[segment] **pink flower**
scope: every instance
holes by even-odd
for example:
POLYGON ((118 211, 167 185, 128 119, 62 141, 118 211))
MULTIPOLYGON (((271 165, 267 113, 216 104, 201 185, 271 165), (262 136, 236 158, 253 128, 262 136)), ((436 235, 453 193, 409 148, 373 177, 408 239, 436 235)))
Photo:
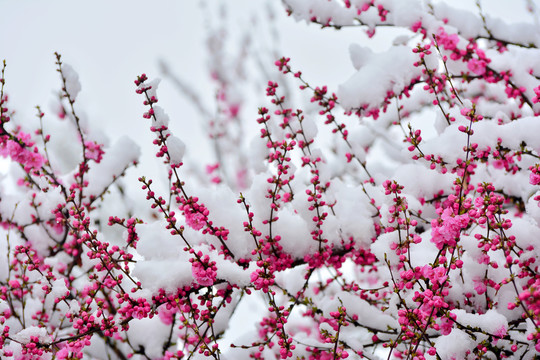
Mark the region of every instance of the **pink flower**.
POLYGON ((540 183, 540 173, 538 172, 531 172, 529 182, 530 180, 530 184, 535 185, 539 185, 540 183))
POLYGON ((145 318, 147 315, 143 308, 137 308, 132 312, 132 316, 135 318, 140 319, 138 320, 145 318))
POLYGON ((168 309, 164 306, 162 306, 159 310, 159 311, 158 315, 161 321, 166 325, 171 325, 173 322, 174 318, 174 314, 175 314, 177 309, 175 308, 168 309))
POLYGON ((493 167, 497 169, 500 169, 504 168, 504 161, 500 159, 497 159, 492 162, 493 167))
POLYGON ((451 51, 455 50, 459 41, 459 38, 457 34, 454 34, 450 35, 445 32, 443 28, 441 28, 438 35, 437 40, 440 45, 446 50, 450 50, 451 51))
POLYGON ((467 214, 455 216, 452 216, 453 212, 451 208, 446 208, 441 216, 442 223, 441 225, 437 219, 432 220, 432 237, 431 241, 436 244, 438 249, 442 249, 445 244, 452 246, 455 245, 456 240, 459 236, 461 229, 466 228, 469 222, 469 218, 467 214))
POLYGON ((200 230, 205 224, 205 218, 203 214, 199 213, 193 213, 189 211, 185 213, 185 217, 187 225, 188 225, 195 230, 200 230))
POLYGON ((507 334, 507 330, 505 326, 502 326, 496 330, 494 334, 495 335, 499 337, 503 337, 507 334))
POLYGON ((435 280, 440 284, 444 283, 446 280, 447 279, 446 270, 444 267, 440 266, 432 270, 434 270, 434 276, 432 280, 435 280))
POLYGON ((487 65, 485 61, 476 59, 471 59, 467 64, 468 69, 472 71, 474 73, 481 76, 485 74, 487 65))
MULTIPOLYGON (((28 147, 31 146, 27 144, 26 147, 24 147, 16 141, 12 140, 8 140, 4 143, 0 144, 0 154, 4 157, 11 157, 12 160, 21 164, 25 167, 25 170, 28 170, 32 168, 38 168, 42 166, 45 161, 42 156, 38 153, 36 148, 34 151, 30 151, 28 147)), ((21 140, 23 143, 25 141, 21 140)))
POLYGON ((67 347, 64 347, 56 353, 56 358, 60 360, 67 359, 69 355, 69 351, 67 347))
POLYGON ((228 109, 229 116, 233 118, 237 116, 240 110, 240 105, 238 104, 231 104, 228 109))
POLYGON ((206 269, 203 264, 198 261, 193 261, 192 266, 192 274, 197 283, 203 286, 209 286, 213 285, 216 279, 216 272, 212 265, 207 265, 206 269))
POLYGON ((28 150, 26 151, 25 166, 25 170, 27 167, 32 168, 40 168, 43 164, 45 161, 43 157, 38 153, 34 151, 34 153, 28 150))
POLYGON ((484 294, 486 292, 487 288, 483 281, 479 280, 473 280, 474 284, 474 288, 476 292, 480 295, 484 294))
POLYGON ((93 141, 86 141, 84 144, 86 149, 85 154, 86 158, 94 160, 98 164, 102 159, 104 152, 101 148, 102 145, 97 143, 93 141))
MULTIPOLYGON (((441 320, 440 330, 442 335, 449 335, 452 330, 454 322, 452 321, 448 318, 446 317, 442 317, 441 320)), ((454 319, 455 321, 456 315, 452 313, 451 313, 450 312, 450 317, 454 319)))
POLYGON ((263 289, 263 293, 268 291, 268 287, 274 284, 274 275, 272 274, 265 274, 264 270, 262 269, 258 269, 251 273, 250 278, 251 282, 255 285, 256 290, 263 289))
POLYGON ((422 26, 422 22, 420 21, 418 21, 412 24, 411 29, 413 32, 417 32, 422 26))
POLYGON ((61 348, 56 354, 57 359, 80 358, 82 358, 82 353, 81 351, 84 346, 82 341, 78 340, 80 341, 68 342, 59 345, 61 348), (71 352, 72 356, 70 358, 70 354, 71 352))
POLYGON ((537 103, 540 102, 540 86, 537 87, 533 89, 535 93, 535 95, 532 100, 533 103, 537 103))

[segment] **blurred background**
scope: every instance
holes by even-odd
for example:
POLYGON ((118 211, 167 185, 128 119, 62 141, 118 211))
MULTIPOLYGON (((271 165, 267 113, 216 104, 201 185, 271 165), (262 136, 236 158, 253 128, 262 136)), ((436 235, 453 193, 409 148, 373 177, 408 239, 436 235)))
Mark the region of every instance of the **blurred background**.
POLYGON ((153 137, 148 130, 149 124, 143 117, 142 96, 135 94, 133 81, 140 73, 146 73, 150 79, 162 78, 158 93, 160 104, 170 116, 172 129, 186 144, 190 155, 212 162, 204 113, 164 73, 163 64, 195 95, 209 114, 217 112, 215 100, 221 86, 211 77, 213 71, 238 68, 240 74, 230 74, 228 82, 242 84, 241 97, 252 94, 252 99, 243 99, 240 116, 256 123, 258 104, 249 104, 244 101, 265 99, 265 82, 275 75, 273 61, 282 56, 291 57, 313 83, 335 86, 346 79, 352 72, 347 49, 350 40, 368 38, 360 31, 321 31, 316 27, 298 23, 286 15, 284 8, 278 1, 250 0, 166 1, 150 2, 137 0, 123 1, 8 1, 0 0, 0 11, 3 15, 0 24, 0 58, 7 61, 5 90, 10 97, 9 108, 16 111, 13 120, 28 128, 37 125, 35 106, 40 105, 48 117, 58 113, 57 99, 61 84, 56 69, 54 51, 59 52, 64 62, 70 64, 79 75, 82 90, 77 99, 76 110, 102 129, 112 138, 127 134, 141 145, 150 144, 153 137), (343 41, 343 33, 347 33, 349 41, 343 41))
MULTIPOLYGON (((128 0, 111 1, 99 0, 88 2, 65 0, 40 1, 36 0, 14 1, 0 0, 0 58, 7 61, 5 91, 10 96, 9 107, 16 112, 12 120, 28 130, 37 125, 35 106, 39 104, 48 117, 58 114, 58 95, 61 85, 56 69, 54 51, 59 52, 64 62, 70 64, 79 75, 82 90, 77 99, 76 110, 91 124, 101 128, 112 140, 124 134, 134 139, 144 149, 143 166, 153 166, 153 150, 148 149, 154 136, 148 131, 149 123, 141 117, 144 110, 141 96, 134 93, 134 78, 144 72, 151 78, 162 78, 158 93, 160 104, 170 116, 172 131, 186 143, 188 156, 196 162, 207 164, 216 163, 216 155, 209 137, 209 119, 224 111, 218 98, 225 92, 229 103, 239 103, 237 117, 257 131, 257 108, 266 104, 265 93, 266 82, 278 76, 273 63, 281 56, 291 57, 294 68, 301 69, 306 79, 313 85, 327 85, 332 92, 354 72, 348 53, 349 44, 355 42, 381 51, 392 45, 392 40, 400 34, 393 29, 380 29, 374 38, 369 39, 361 28, 344 28, 339 31, 297 21, 288 16, 281 1, 255 0, 156 1, 128 0)), ((481 2, 485 12, 512 22, 532 19, 525 12, 525 6, 539 6, 535 0, 490 0, 481 2)), ((476 0, 452 0, 450 5, 475 10, 476 0)))

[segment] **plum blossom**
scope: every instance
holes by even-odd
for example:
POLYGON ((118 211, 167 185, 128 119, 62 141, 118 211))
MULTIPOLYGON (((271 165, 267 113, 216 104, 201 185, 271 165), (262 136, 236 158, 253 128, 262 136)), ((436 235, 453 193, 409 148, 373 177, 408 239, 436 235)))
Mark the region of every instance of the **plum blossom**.
POLYGON ((440 220, 436 219, 432 220, 432 236, 431 241, 436 245, 438 249, 442 249, 444 245, 454 246, 461 230, 467 227, 469 223, 469 218, 467 214, 455 216, 451 208, 446 208, 441 215, 440 220))
POLYGON ((446 270, 445 268, 440 266, 435 268, 433 268, 429 265, 424 265, 424 266, 421 270, 422 275, 427 279, 429 279, 435 283, 443 284, 447 279, 448 277, 446 274, 446 270))
POLYGON ((158 315, 161 321, 166 325, 170 325, 173 323, 175 314, 178 310, 175 308, 168 309, 168 308, 164 306, 163 308, 160 308, 158 315))
POLYGON ((530 184, 535 185, 539 185, 540 183, 540 173, 531 173, 530 176, 530 184))
POLYGON ((487 288, 483 280, 479 279, 475 279, 473 280, 474 284, 474 288, 478 295, 481 295, 485 293, 487 289, 487 288))
POLYGON ((540 102, 540 86, 538 86, 533 89, 533 90, 535 94, 536 95, 532 98, 532 102, 535 103, 536 103, 540 102))
POLYGON ((445 32, 443 28, 439 28, 441 29, 437 35, 437 40, 440 45, 446 50, 448 50, 452 51, 456 49, 459 41, 459 36, 456 34, 452 34, 450 35, 445 32))
POLYGON ((455 320, 458 317, 454 314, 450 312, 450 318, 446 317, 441 318, 441 322, 440 329, 442 335, 449 335, 452 330, 454 323, 451 319, 455 320))
POLYGON ((468 61, 467 65, 468 69, 472 71, 474 74, 479 75, 481 76, 485 74, 487 64, 484 60, 472 59, 468 61))
POLYGON ((529 181, 531 185, 539 185, 540 183, 540 170, 538 164, 537 166, 530 167, 531 171, 529 178, 529 181))
POLYGON ((196 203, 192 204, 187 204, 187 203, 179 207, 184 213, 186 224, 192 228, 197 231, 201 229, 205 226, 209 212, 204 206, 196 203))
POLYGON ((205 286, 209 286, 213 285, 216 279, 216 275, 215 267, 211 265, 206 264, 206 266, 196 260, 192 262, 192 273, 193 277, 199 285, 205 286))
MULTIPOLYGON (((489 21, 494 39, 485 40, 485 28, 464 22, 471 18, 435 2, 410 12, 408 1, 309 1, 289 0, 290 14, 331 28, 367 22, 370 37, 381 24, 412 29, 416 34, 393 43, 399 48, 378 54, 352 50, 357 76, 351 77, 352 87, 333 90, 295 69, 287 57, 274 63, 296 86, 283 88, 283 77, 268 82, 266 107, 259 108, 258 132, 244 125, 244 101, 253 98, 230 65, 240 69, 251 52, 247 47, 234 62, 213 41, 212 76, 220 85, 215 100, 217 116, 190 90, 190 97, 210 123, 207 130, 215 145, 216 159, 203 173, 205 159, 185 151, 158 102, 157 83, 143 74, 135 81, 144 109, 141 121, 149 122, 162 171, 138 177, 142 192, 131 191, 129 164, 136 164, 135 148, 124 142, 115 150, 94 142, 87 132, 93 122, 73 127, 79 104, 71 106, 80 87, 73 69, 64 66, 63 106, 68 105, 72 116, 57 125, 75 128, 80 135, 71 148, 78 150, 62 167, 48 166, 35 170, 50 160, 59 165, 55 135, 47 149, 46 125, 35 125, 32 137, 10 123, 0 78, 0 153, 31 171, 0 174, 0 225, 5 242, 0 251, 0 355, 1 359, 100 358, 106 353, 121 359, 250 358, 314 359, 377 358, 381 351, 393 359, 533 358, 540 349, 539 210, 530 204, 540 203, 539 124, 540 68, 526 57, 536 45, 521 34, 525 23, 504 39, 495 39, 504 32, 499 22, 489 21), (344 7, 342 12, 323 13, 334 6, 344 7), (436 115, 435 123, 415 118, 436 115), (306 97, 289 96, 299 87, 306 97), (239 339, 237 347, 229 346, 231 335, 239 339), (298 14, 301 2, 306 14, 298 14)), ((58 72, 63 66, 57 54, 58 72)))
POLYGON ((192 228, 195 230, 199 230, 203 228, 205 224, 205 218, 203 214, 196 212, 187 211, 185 214, 186 223, 192 228))
POLYGON ((262 289, 264 293, 268 291, 268 287, 274 284, 274 279, 272 274, 266 274, 264 270, 262 269, 258 269, 251 273, 250 278, 251 282, 254 284, 256 289, 262 289))
POLYGON ((494 336, 495 334, 496 338, 494 338, 494 344, 496 344, 500 338, 503 338, 507 333, 507 327, 503 325, 504 326, 500 326, 494 333, 494 336))
POLYGON ((94 141, 85 141, 84 146, 85 144, 85 154, 86 158, 94 160, 96 163, 100 163, 103 157, 104 152, 102 149, 102 145, 97 143, 94 141))
POLYGON ((0 144, 0 154, 4 157, 11 157, 12 160, 21 164, 25 166, 25 170, 28 170, 32 168, 36 169, 41 167, 45 161, 43 157, 38 153, 37 148, 32 151, 28 149, 28 145, 22 146, 23 141, 19 142, 10 139, 0 144))

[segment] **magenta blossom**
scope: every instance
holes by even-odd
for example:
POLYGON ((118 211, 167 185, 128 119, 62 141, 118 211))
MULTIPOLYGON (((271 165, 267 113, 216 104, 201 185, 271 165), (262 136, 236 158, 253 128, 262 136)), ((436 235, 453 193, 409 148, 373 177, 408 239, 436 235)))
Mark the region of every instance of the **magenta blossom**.
POLYGON ((467 64, 468 69, 472 71, 474 74, 479 75, 481 76, 485 74, 487 65, 485 61, 476 59, 471 59, 467 64))
POLYGON ((38 168, 42 166, 45 161, 43 157, 37 152, 37 148, 35 151, 31 151, 28 145, 24 147, 18 142, 13 140, 8 140, 5 142, 0 144, 0 154, 4 157, 11 157, 12 160, 21 164, 25 167, 25 170, 28 170, 32 168, 38 168))
POLYGON ((432 237, 431 241, 436 244, 438 249, 442 249, 444 245, 454 246, 456 243, 456 239, 459 238, 460 231, 468 225, 469 221, 469 217, 465 214, 463 215, 453 216, 453 212, 451 208, 446 208, 442 214, 440 220, 436 219, 432 220, 432 237))

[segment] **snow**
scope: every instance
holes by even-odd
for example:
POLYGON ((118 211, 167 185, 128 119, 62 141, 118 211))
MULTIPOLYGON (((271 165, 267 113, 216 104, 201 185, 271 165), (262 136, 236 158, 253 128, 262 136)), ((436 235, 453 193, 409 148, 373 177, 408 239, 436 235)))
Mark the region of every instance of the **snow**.
POLYGON ((286 0, 285 5, 294 9, 293 15, 297 21, 303 20, 309 22, 312 17, 315 16, 323 23, 330 21, 337 24, 351 24, 356 14, 353 8, 347 9, 339 4, 325 0, 313 0, 309 1, 299 0, 286 0))
POLYGON ((533 44, 538 47, 540 44, 539 37, 540 33, 537 25, 523 22, 519 23, 509 23, 499 18, 494 18, 488 15, 486 18, 486 24, 491 31, 494 37, 513 43, 529 44, 533 44))
POLYGON ((374 53, 369 47, 363 47, 356 43, 352 43, 349 47, 349 51, 352 64, 357 71, 363 67, 369 64, 369 62, 374 53))
POLYGON ((278 212, 279 220, 272 225, 272 230, 273 236, 279 235, 281 238, 280 245, 283 247, 284 251, 290 254, 295 258, 302 259, 306 253, 310 252, 315 248, 318 243, 312 239, 310 232, 310 228, 312 224, 308 224, 302 217, 289 208, 283 208, 278 212))
POLYGON ((179 236, 171 235, 169 231, 165 228, 166 220, 161 220, 148 224, 141 224, 137 226, 137 232, 140 238, 137 246, 137 250, 139 254, 147 259, 175 257, 182 252, 185 245, 179 236))
POLYGON ((189 285, 193 280, 188 254, 182 250, 186 246, 180 237, 171 235, 164 225, 166 221, 162 220, 149 224, 142 224, 136 227, 140 239, 137 247, 138 253, 145 258, 138 261, 134 268, 133 273, 142 283, 143 287, 155 292, 161 288, 171 292, 180 287, 189 285))
POLYGON ((504 189, 504 191, 507 195, 527 198, 533 190, 533 186, 528 183, 528 179, 526 174, 520 173, 513 175, 509 174, 503 169, 496 169, 492 166, 487 166, 478 166, 477 170, 472 178, 474 183, 476 183, 488 180, 498 189, 504 189))
POLYGON ((540 196, 540 190, 539 190, 532 194, 531 194, 527 201, 526 206, 526 212, 531 218, 535 220, 537 226, 540 226, 540 206, 538 206, 538 201, 534 200, 535 197, 540 196))
POLYGON ((421 68, 412 66, 418 59, 408 46, 398 46, 391 48, 384 52, 376 53, 372 52, 369 48, 358 45, 351 48, 351 57, 352 61, 355 66, 362 64, 354 75, 344 83, 339 86, 337 94, 343 107, 347 109, 365 106, 369 109, 378 108, 383 102, 388 92, 400 93, 413 79, 421 75, 421 68), (365 85, 370 83, 370 87, 365 85))
MULTIPOLYGON (((399 244, 399 239, 398 232, 394 231, 380 235, 375 243, 374 241, 370 248, 372 253, 380 259, 384 259, 381 261, 387 261, 391 264, 397 264, 399 261, 399 256, 393 251, 388 251, 392 243, 399 244)), ((382 212, 383 208, 381 207, 381 213, 388 213, 386 212, 382 212)))
POLYGON ((161 84, 161 79, 159 78, 154 78, 148 81, 147 81, 140 85, 137 89, 146 88, 144 89, 149 88, 147 91, 147 96, 150 98, 155 97, 157 100, 157 92, 160 82, 161 84))
POLYGON ((185 144, 177 137, 173 135, 167 138, 167 147, 170 158, 171 164, 177 165, 181 164, 185 151, 185 144))
POLYGON ((433 11, 437 19, 448 19, 447 24, 459 30, 460 35, 467 39, 474 38, 479 35, 487 35, 482 25, 482 21, 478 15, 469 11, 456 8, 445 2, 438 2, 433 5, 433 11))
POLYGON ((313 140, 317 134, 318 130, 317 125, 316 125, 314 120, 310 117, 305 117, 302 122, 301 125, 305 138, 304 140, 304 137, 300 137, 303 141, 308 142, 309 142, 313 140))
POLYGON ((515 121, 501 125, 497 125, 495 122, 483 121, 473 125, 474 134, 472 140, 480 146, 483 147, 489 146, 493 148, 496 147, 497 141, 498 138, 502 139, 502 144, 511 148, 519 148, 520 142, 525 142, 528 146, 536 151, 540 151, 540 139, 536 135, 539 130, 540 132, 540 124, 537 118, 533 117, 525 117, 515 121))
POLYGON ((169 117, 165 112, 163 108, 157 105, 154 105, 153 107, 155 120, 151 123, 151 126, 157 128, 168 127, 169 125, 170 118, 169 117))
POLYGON ((266 145, 263 141, 260 141, 260 137, 254 137, 250 142, 249 147, 250 151, 250 155, 248 158, 248 164, 252 170, 258 173, 264 172, 266 169, 265 164, 265 160, 268 155, 268 151, 266 145))
POLYGON ((465 355, 467 351, 472 349, 475 345, 475 342, 471 339, 467 333, 457 328, 453 328, 450 334, 446 336, 442 336, 437 338, 434 342, 434 346, 442 360, 465 359, 466 357, 465 355))
POLYGON ((336 239, 347 239, 352 236, 359 246, 368 247, 371 243, 371 239, 374 235, 374 231, 371 219, 372 212, 368 210, 370 206, 367 198, 363 192, 360 186, 353 186, 342 184, 338 181, 334 181, 329 191, 333 196, 336 203, 334 207, 335 215, 328 218, 325 222, 323 228, 325 234, 330 237, 336 239))
MULTIPOLYGON (((540 257, 540 229, 535 221, 531 217, 525 216, 522 218, 516 218, 512 219, 512 227, 507 232, 507 236, 515 236, 515 240, 517 245, 524 250, 521 258, 531 258, 537 260, 528 265, 533 267, 538 265, 540 257), (532 251, 527 250, 532 247, 532 251)), ((537 209, 538 205, 536 205, 537 209)))
POLYGON ((146 355, 153 359, 159 358, 162 354, 163 350, 162 348, 165 339, 167 339, 170 331, 170 326, 163 324, 158 316, 154 316, 153 318, 133 319, 130 323, 129 329, 127 333, 130 343, 134 349, 144 348, 146 355))
MULTIPOLYGON (((473 124, 471 129, 475 132, 471 137, 471 143, 477 143, 480 150, 489 147, 494 150, 497 146, 498 139, 502 140, 502 145, 509 148, 519 148, 521 143, 525 142, 528 148, 538 151, 540 150, 540 139, 536 135, 540 130, 540 124, 535 117, 526 117, 499 126, 495 121, 481 121, 473 124)), ((468 122, 458 120, 446 127, 442 133, 436 138, 426 140, 421 147, 425 153, 439 155, 447 162, 453 163, 459 158, 465 159, 465 151, 456 151, 455 143, 466 145, 467 138, 466 134, 460 132, 456 129, 462 125, 469 126, 468 122)))
POLYGON ((54 281, 53 281, 51 285, 52 285, 50 295, 54 297, 54 299, 67 297, 66 296, 70 293, 67 287, 64 279, 58 279, 54 281))
POLYGON ((413 199, 422 197, 430 200, 435 195, 442 190, 446 193, 449 192, 453 185, 455 178, 455 174, 444 174, 437 172, 435 172, 418 163, 412 164, 405 164, 397 167, 393 176, 392 177, 396 182, 404 187, 403 192, 414 195, 413 199))
POLYGON ((132 273, 141 283, 143 287, 152 293, 156 293, 159 289, 163 289, 168 293, 173 293, 177 289, 191 284, 193 281, 191 270, 191 264, 186 257, 179 257, 159 258, 146 259, 137 262, 132 273))
POLYGON ((73 300, 69 300, 69 313, 73 315, 78 315, 80 311, 80 303, 77 301, 79 300, 71 299, 73 300))
POLYGON ((140 148, 134 141, 124 135, 123 137, 119 138, 110 149, 105 149, 106 152, 102 160, 99 164, 91 163, 87 178, 89 185, 88 183, 87 193, 96 196, 101 195, 109 185, 113 183, 115 179, 121 175, 127 167, 137 161, 140 155, 140 148))
POLYGON ((321 308, 330 311, 336 311, 336 299, 340 299, 349 314, 356 314, 361 321, 368 327, 384 331, 389 328, 394 328, 399 325, 394 317, 370 305, 367 301, 361 300, 347 292, 341 292, 335 295, 335 299, 330 299, 321 303, 321 308))
MULTIPOLYGON (((2 261, 1 263, 0 261, 0 278, 3 279, 7 279, 8 277, 9 265, 6 261, 2 261)), ((7 241, 1 241, 0 244, 0 257, 3 259, 7 258, 8 250, 9 249, 7 241)), ((6 239, 7 233, 8 232, 4 229, 0 229, 0 238, 2 239, 6 239)), ((3 303, 4 302, 0 300, 0 310, 1 312, 1 307, 3 303)))
POLYGON ((247 270, 239 266, 235 263, 229 260, 223 259, 222 255, 217 255, 214 251, 210 255, 211 260, 216 262, 217 272, 217 279, 226 281, 231 284, 235 284, 239 286, 247 286, 251 283, 250 276, 251 272, 255 270, 254 264, 250 265, 251 266, 247 270))
POLYGON ((79 75, 75 71, 71 65, 63 63, 61 67, 62 69, 62 73, 64 77, 65 81, 65 88, 71 99, 71 100, 75 100, 81 90, 81 85, 79 79, 79 75))
POLYGON ((47 344, 51 341, 47 333, 47 329, 43 327, 30 326, 26 328, 13 335, 14 340, 24 344, 28 344, 31 340, 32 336, 38 338, 39 342, 43 344, 47 344))
POLYGON ((506 335, 506 331, 508 328, 508 322, 505 316, 501 314, 496 310, 489 310, 484 314, 477 314, 469 313, 465 310, 461 309, 455 309, 450 311, 457 316, 457 322, 464 326, 477 327, 488 334, 500 336, 506 335))
POLYGON ((425 3, 418 0, 387 0, 381 2, 389 12, 388 21, 393 24, 407 28, 409 28, 415 23, 422 20, 424 13, 426 5, 425 3))

